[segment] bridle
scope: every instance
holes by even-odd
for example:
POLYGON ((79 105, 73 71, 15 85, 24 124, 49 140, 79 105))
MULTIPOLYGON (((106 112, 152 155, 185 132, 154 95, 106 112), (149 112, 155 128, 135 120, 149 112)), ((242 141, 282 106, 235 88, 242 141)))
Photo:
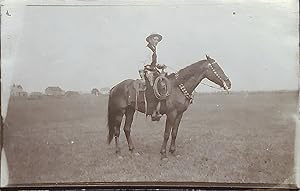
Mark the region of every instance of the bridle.
POLYGON ((227 79, 223 79, 218 73, 213 66, 213 64, 217 64, 215 60, 213 63, 211 63, 208 61, 207 60, 209 68, 211 69, 218 79, 222 82, 225 89, 226 89, 227 93, 229 93, 229 89, 228 91, 229 88, 227 86, 225 81, 229 80, 228 79, 228 77, 225 78, 227 79))

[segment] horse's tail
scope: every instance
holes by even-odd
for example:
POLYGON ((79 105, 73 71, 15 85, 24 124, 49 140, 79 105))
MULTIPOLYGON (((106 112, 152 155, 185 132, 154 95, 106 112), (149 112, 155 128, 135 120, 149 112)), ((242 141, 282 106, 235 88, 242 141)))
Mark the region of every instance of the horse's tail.
POLYGON ((113 91, 110 91, 109 96, 108 103, 107 120, 107 126, 109 131, 107 139, 107 143, 110 144, 113 138, 115 133, 114 120, 114 113, 112 103, 112 97, 111 92, 113 91))

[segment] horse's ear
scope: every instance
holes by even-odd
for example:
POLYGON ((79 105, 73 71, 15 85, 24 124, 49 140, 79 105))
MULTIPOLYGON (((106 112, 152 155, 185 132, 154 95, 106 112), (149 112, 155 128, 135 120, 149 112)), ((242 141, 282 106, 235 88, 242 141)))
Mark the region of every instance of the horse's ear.
POLYGON ((206 59, 209 60, 210 58, 206 53, 206 59))

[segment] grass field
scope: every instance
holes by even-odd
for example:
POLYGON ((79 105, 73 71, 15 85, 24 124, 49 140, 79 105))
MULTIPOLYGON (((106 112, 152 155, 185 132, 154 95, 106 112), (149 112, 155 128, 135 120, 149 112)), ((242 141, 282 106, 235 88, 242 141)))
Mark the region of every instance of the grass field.
POLYGON ((169 154, 169 161, 161 161, 159 153, 163 138, 164 126, 164 117, 160 122, 152 123, 149 118, 146 122, 144 115, 139 113, 135 118, 132 129, 132 136, 136 149, 140 155, 136 157, 129 152, 123 130, 121 133, 120 140, 122 159, 116 158, 114 144, 106 145, 107 134, 106 119, 107 97, 84 96, 65 98, 58 98, 44 97, 40 99, 10 99, 8 114, 6 121, 9 127, 4 129, 4 142, 9 168, 9 184, 36 183, 81 182, 148 181, 185 181, 245 183, 294 183, 293 167, 294 163, 294 147, 295 123, 293 118, 296 114, 298 93, 294 92, 274 92, 272 93, 255 93, 196 95, 194 103, 185 113, 178 132, 176 157, 169 154))

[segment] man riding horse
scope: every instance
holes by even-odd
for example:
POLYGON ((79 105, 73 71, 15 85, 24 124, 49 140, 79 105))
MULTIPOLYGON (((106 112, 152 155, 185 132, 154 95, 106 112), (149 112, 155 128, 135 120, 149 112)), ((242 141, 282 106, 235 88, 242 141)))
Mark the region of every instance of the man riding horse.
MULTIPOLYGON (((151 86, 153 88, 155 77, 156 74, 160 74, 166 67, 166 65, 157 64, 157 60, 156 47, 158 43, 162 40, 162 36, 158 34, 150 34, 146 39, 147 43, 148 41, 147 47, 152 51, 152 55, 151 57, 152 59, 150 65, 148 62, 144 67, 144 69, 139 70, 139 75, 140 73, 141 80, 145 87, 146 83, 145 77, 148 79, 151 86)), ((160 113, 160 108, 161 104, 160 101, 159 101, 156 107, 156 109, 152 114, 152 120, 155 121, 159 121, 162 116, 160 113)))

